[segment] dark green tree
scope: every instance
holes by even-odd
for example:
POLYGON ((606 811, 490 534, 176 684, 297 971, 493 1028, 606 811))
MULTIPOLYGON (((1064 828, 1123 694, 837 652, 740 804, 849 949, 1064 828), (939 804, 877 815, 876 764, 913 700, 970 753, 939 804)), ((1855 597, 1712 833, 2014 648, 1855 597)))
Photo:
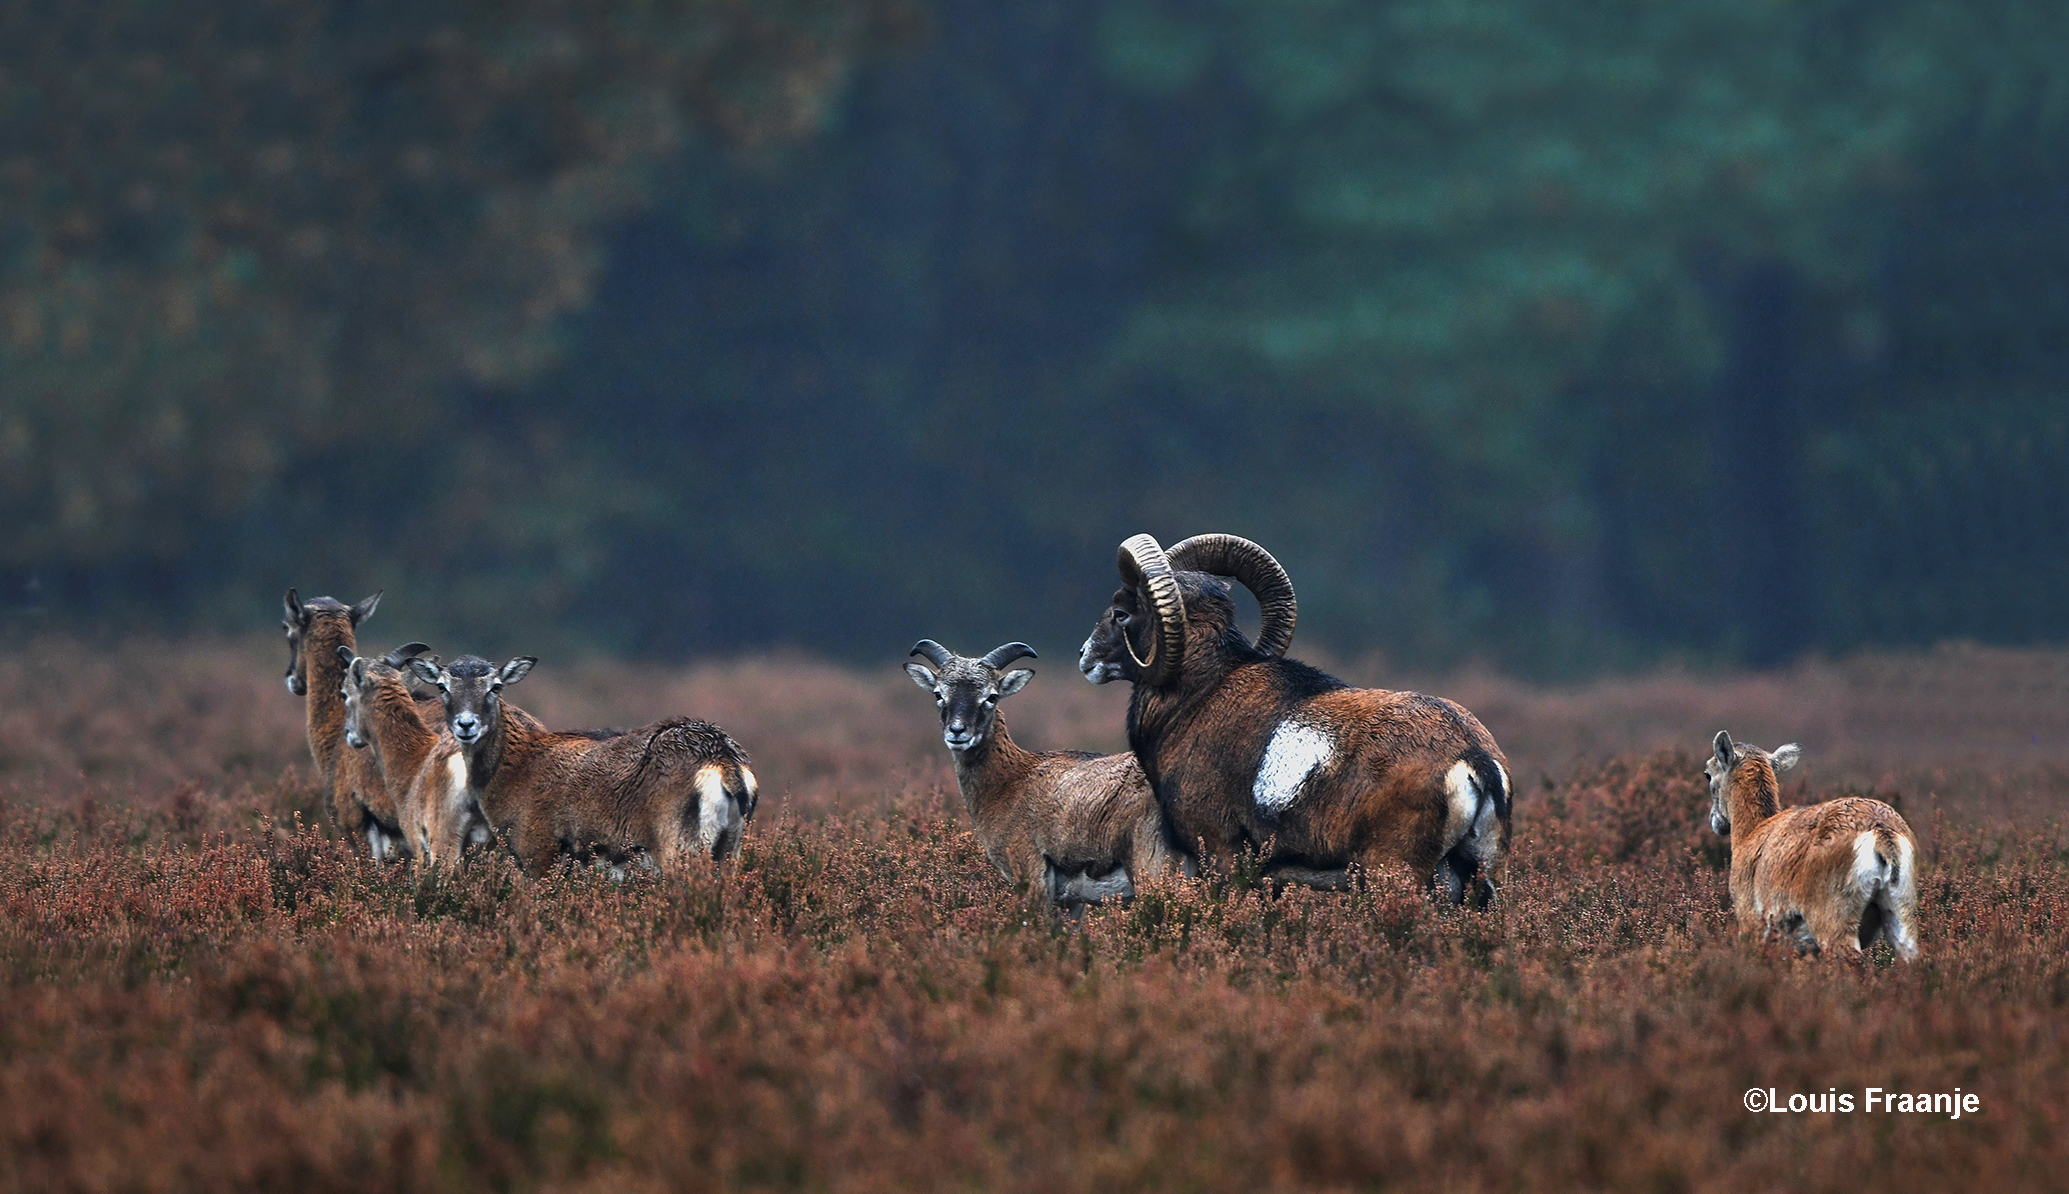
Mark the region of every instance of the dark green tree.
MULTIPOLYGON (((748 145, 815 133, 856 56, 895 13, 872 0, 432 3, 273 2, 72 4, 26 0, 0 6, 0 507, 0 566, 59 570, 114 566, 132 576, 175 567, 230 519, 264 533, 262 508, 294 505, 296 469, 322 470, 465 430, 453 393, 518 385, 559 353, 563 318, 587 304, 601 264, 600 232, 649 201, 652 169, 700 139, 748 145)), ((355 549, 369 542, 371 512, 341 520, 355 549)))

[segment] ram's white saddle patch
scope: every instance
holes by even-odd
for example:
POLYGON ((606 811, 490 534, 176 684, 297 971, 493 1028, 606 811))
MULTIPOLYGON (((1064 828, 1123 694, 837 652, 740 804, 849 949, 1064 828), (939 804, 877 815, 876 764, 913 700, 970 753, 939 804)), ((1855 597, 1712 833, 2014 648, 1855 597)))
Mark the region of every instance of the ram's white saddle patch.
POLYGON ((1253 798, 1258 810, 1274 815, 1286 809, 1296 798, 1310 774, 1329 760, 1334 752, 1334 739, 1325 729, 1290 718, 1280 723, 1272 737, 1259 767, 1253 787, 1253 798))

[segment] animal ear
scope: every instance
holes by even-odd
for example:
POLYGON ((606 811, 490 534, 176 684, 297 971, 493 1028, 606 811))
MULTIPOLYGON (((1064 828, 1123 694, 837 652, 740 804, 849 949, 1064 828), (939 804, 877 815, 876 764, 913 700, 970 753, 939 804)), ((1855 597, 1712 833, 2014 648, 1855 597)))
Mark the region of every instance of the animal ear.
POLYGON ((1719 730, 1714 740, 1715 757, 1722 763, 1727 765, 1731 763, 1734 749, 1732 741, 1727 730, 1719 730))
POLYGON ((380 590, 350 608, 348 612, 351 624, 356 627, 372 615, 379 602, 385 590, 380 590))
POLYGON ((505 664, 498 675, 499 681, 506 686, 518 683, 530 672, 537 661, 536 657, 523 656, 515 658, 505 664))
POLYGON ((936 675, 924 666, 916 662, 908 662, 903 665, 906 672, 920 688, 931 693, 938 693, 939 689, 936 675))
POLYGON ((1802 749, 1799 743, 1789 743, 1777 748, 1770 756, 1770 762, 1777 772, 1789 769, 1796 765, 1801 759, 1802 749))
POLYGON ((1019 692, 1036 674, 1030 669, 1017 669, 1006 673, 1000 677, 998 695, 1002 698, 1019 692))
POLYGON ((307 616, 299 597, 296 589, 292 587, 285 592, 284 605, 287 619, 295 625, 305 627, 307 623, 307 616))
POLYGON ((351 660, 348 670, 352 681, 355 685, 363 685, 366 680, 368 668, 368 661, 363 657, 356 657, 351 660))
POLYGON ((429 685, 441 685, 441 671, 435 664, 421 657, 408 660, 408 667, 411 675, 420 682, 429 685))
POLYGON ((336 652, 341 662, 348 666, 355 660, 355 654, 351 646, 340 644, 336 648, 336 652))

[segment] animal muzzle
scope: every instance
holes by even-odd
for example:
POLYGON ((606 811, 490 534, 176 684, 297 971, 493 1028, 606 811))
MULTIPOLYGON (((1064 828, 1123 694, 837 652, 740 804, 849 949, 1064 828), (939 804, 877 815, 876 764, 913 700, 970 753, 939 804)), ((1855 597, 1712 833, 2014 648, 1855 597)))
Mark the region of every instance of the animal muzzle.
POLYGON ((470 745, 481 737, 483 729, 480 719, 472 714, 462 714, 454 717, 451 729, 456 740, 470 745))
POLYGON ((300 697, 306 695, 306 686, 297 671, 291 669, 284 677, 284 682, 289 692, 295 696, 300 697))
POLYGON ((1103 684, 1119 677, 1121 671, 1117 665, 1098 659, 1095 649, 1095 637, 1089 637, 1082 646, 1078 663, 1080 672, 1093 684, 1103 684))
POLYGON ((1710 824, 1713 832, 1720 836, 1729 836, 1731 831, 1730 821, 1714 811, 1710 817, 1710 824))
POLYGON ((981 734, 966 726, 952 724, 944 728, 943 739, 948 748, 953 751, 966 750, 976 745, 981 739, 981 734))
POLYGON ((346 742, 352 749, 363 749, 367 744, 366 738, 358 732, 349 729, 343 734, 346 742))

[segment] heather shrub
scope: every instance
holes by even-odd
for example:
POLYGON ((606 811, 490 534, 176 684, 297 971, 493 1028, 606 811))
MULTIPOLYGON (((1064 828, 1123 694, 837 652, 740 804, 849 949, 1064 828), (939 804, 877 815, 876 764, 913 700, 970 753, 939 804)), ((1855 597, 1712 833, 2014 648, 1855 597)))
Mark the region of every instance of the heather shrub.
MULTIPOLYGON (((1697 760, 1672 752, 1620 754, 1521 791, 1500 903, 1487 913, 1436 904, 1421 877, 1382 870, 1345 894, 1173 880, 1071 923, 998 880, 966 826, 951 783, 920 774, 852 800, 767 801, 734 868, 616 882, 585 868, 531 880, 491 853, 459 872, 375 866, 308 816, 311 788, 301 773, 188 782, 155 799, 13 788, 0 818, 0 1190, 999 1189, 1854 1189, 1877 1184, 2046 1187, 2068 1162, 2069 854, 2052 788, 2012 777, 2020 819, 1968 816, 1901 788, 1924 842, 1921 960, 1808 958, 1737 935, 1697 760), (1979 1093, 1980 1115, 1755 1114, 1740 1103, 1748 1087, 1807 1093, 1870 1087, 1979 1093)), ((1791 787, 1791 802, 1835 794, 1834 786, 1791 787)))

